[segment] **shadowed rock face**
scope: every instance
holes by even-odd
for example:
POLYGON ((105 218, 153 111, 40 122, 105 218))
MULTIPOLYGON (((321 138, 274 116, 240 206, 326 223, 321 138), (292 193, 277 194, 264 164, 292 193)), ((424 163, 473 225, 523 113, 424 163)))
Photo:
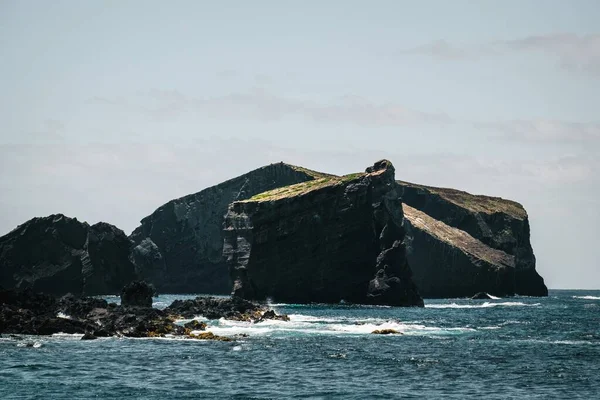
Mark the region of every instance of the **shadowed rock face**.
POLYGON ((514 257, 502 251, 490 247, 465 232, 434 219, 424 213, 404 204, 407 254, 409 263, 412 267, 414 280, 422 296, 429 298, 471 297, 475 293, 483 291, 499 296, 514 294, 514 257))
MULTIPOLYGON (((538 296, 547 296, 547 289, 541 277, 535 269, 535 258, 530 242, 530 231, 527 213, 519 203, 495 197, 479 196, 456 190, 430 187, 397 181, 402 190, 402 201, 416 210, 406 215, 415 229, 415 239, 408 259, 416 275, 421 275, 425 270, 434 277, 447 272, 446 266, 456 264, 457 260, 450 257, 447 248, 454 246, 458 252, 468 254, 471 261, 471 271, 478 271, 478 279, 483 279, 482 275, 487 268, 478 268, 483 265, 496 265, 499 269, 494 269, 484 281, 495 290, 489 290, 484 287, 473 286, 474 292, 461 294, 469 297, 480 290, 503 295, 516 294, 538 296), (500 254, 492 250, 497 250, 512 258, 512 262, 489 262, 490 254, 500 254), (427 223, 414 224, 411 215, 427 223), (474 240, 457 245, 467 236, 474 240), (448 235, 450 227, 455 228, 452 235, 448 235), (421 215, 431 217, 431 222, 421 215), (494 284, 490 283, 496 279, 501 279, 494 284)), ((442 283, 433 277, 428 289, 423 289, 425 297, 446 297, 446 289, 436 286, 433 282, 442 283)))
POLYGON ((21 225, 0 239, 0 285, 6 288, 30 288, 34 291, 58 295, 69 293, 90 295, 118 293, 121 287, 135 278, 134 265, 127 259, 131 243, 123 232, 114 226, 104 223, 99 223, 91 226, 60 214, 40 218, 35 218, 21 225))
POLYGON ((231 202, 246 199, 256 194, 276 188, 314 179, 322 174, 282 163, 278 163, 263 167, 194 194, 170 201, 142 220, 140 226, 134 230, 130 237, 135 243, 131 258, 135 264, 140 277, 154 284, 160 293, 228 293, 231 288, 227 266, 222 258, 223 242, 223 219, 231 202))
POLYGON ((366 173, 337 177, 327 177, 259 194, 245 201, 238 201, 231 205, 225 219, 225 242, 223 253, 230 267, 234 295, 249 299, 263 300, 269 298, 279 301, 297 303, 321 302, 334 303, 344 300, 351 302, 407 306, 424 305, 411 278, 411 272, 405 256, 402 208, 394 180, 394 168, 390 162, 384 160, 367 169, 366 173))

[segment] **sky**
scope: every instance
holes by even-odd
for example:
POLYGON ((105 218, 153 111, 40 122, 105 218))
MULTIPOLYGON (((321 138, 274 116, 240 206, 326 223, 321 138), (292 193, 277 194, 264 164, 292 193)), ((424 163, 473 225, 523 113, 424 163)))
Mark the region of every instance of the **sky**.
POLYGON ((528 212, 537 268, 550 288, 600 288, 600 249, 597 238, 600 222, 600 4, 597 0, 413 1, 167 1, 59 1, 0 0, 0 236, 33 217, 60 213, 92 223, 105 220, 130 233, 142 219, 166 201, 189 194, 270 163, 281 161, 335 174, 359 172, 383 157, 394 162, 397 179, 512 199, 523 204, 528 212))

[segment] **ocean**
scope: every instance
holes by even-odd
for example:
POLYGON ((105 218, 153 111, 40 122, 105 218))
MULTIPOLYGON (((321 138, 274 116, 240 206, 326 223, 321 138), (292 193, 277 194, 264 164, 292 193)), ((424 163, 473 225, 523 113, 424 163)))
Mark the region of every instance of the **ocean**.
MULTIPOLYGON (((473 398, 500 399, 600 399, 600 291, 551 290, 548 298, 517 297, 488 300, 449 299, 425 301, 425 308, 399 308, 349 305, 313 305, 271 304, 278 313, 289 314, 291 322, 271 321, 255 324, 222 320, 208 321, 210 332, 238 338, 232 342, 224 342, 166 338, 104 338, 91 341, 79 341, 80 335, 28 336, 5 336, 0 339, 0 399, 114 399, 123 398, 156 399, 283 399, 392 399, 396 398, 455 399, 473 398), (403 334, 381 335, 370 334, 374 329, 393 329, 403 334)), ((189 295, 164 295, 155 299, 155 307, 164 307, 177 298, 193 298, 189 295)))

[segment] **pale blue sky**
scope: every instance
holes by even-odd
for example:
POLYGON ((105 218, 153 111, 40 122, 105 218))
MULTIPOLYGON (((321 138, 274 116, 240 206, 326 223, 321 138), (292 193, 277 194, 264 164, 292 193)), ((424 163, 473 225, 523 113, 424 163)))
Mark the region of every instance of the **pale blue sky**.
POLYGON ((378 158, 389 158, 396 166, 398 179, 451 187, 518 200, 527 208, 532 224, 532 240, 539 270, 552 288, 600 288, 600 253, 596 241, 599 217, 600 173, 600 3, 596 1, 220 1, 54 1, 0 0, 0 235, 32 217, 61 212, 92 223, 103 219, 131 232, 139 220, 170 199, 188 194, 265 164, 282 161, 339 174, 362 170, 378 158))

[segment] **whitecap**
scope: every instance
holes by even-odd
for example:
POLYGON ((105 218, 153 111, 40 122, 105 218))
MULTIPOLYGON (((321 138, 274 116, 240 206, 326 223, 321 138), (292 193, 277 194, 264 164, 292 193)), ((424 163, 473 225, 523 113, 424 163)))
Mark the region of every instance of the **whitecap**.
POLYGON ((61 312, 58 312, 56 316, 58 318, 67 319, 71 319, 71 316, 65 314, 61 312))
POLYGON ((595 296, 588 295, 584 296, 573 296, 574 299, 594 300, 600 300, 600 298, 599 296, 595 296))
POLYGON ((426 304, 424 308, 443 309, 448 309, 446 308, 455 309, 465 309, 486 308, 502 306, 508 307, 521 306, 540 306, 540 303, 533 303, 531 304, 519 302, 499 302, 497 303, 485 302, 482 304, 459 304, 455 303, 445 304, 426 304))

